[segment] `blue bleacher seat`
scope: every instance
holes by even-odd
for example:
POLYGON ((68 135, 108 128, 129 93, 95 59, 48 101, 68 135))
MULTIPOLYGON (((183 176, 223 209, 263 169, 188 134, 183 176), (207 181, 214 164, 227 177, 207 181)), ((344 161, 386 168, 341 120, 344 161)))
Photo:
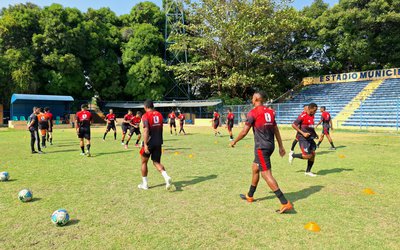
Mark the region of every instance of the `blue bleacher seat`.
POLYGON ((12 119, 14 121, 18 121, 18 117, 17 116, 13 116, 12 119))

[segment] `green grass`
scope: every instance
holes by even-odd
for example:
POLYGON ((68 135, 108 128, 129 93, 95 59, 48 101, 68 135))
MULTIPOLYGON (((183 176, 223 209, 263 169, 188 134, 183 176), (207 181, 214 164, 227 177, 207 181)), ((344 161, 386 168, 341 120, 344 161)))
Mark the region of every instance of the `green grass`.
MULTIPOLYGON (((295 205, 295 213, 281 215, 274 213, 280 204, 262 179, 255 195, 259 200, 251 204, 240 200, 238 194, 247 191, 250 184, 253 155, 253 140, 251 134, 235 148, 228 148, 228 136, 214 138, 210 128, 199 128, 187 127, 191 135, 178 137, 165 134, 164 153, 162 160, 175 183, 177 192, 165 192, 163 178, 152 165, 149 171, 149 184, 152 188, 147 191, 137 190, 137 184, 141 181, 138 149, 133 147, 126 151, 109 133, 106 143, 101 140, 103 128, 93 129, 92 158, 79 156, 78 140, 72 129, 54 131, 54 145, 47 148, 45 155, 31 155, 29 147, 29 133, 25 131, 0 131, 0 171, 9 171, 12 181, 0 183, 0 249, 166 249, 264 249, 268 248, 305 249, 355 249, 369 248, 400 249, 400 239, 398 231, 400 217, 397 210, 399 206, 400 174, 399 136, 393 135, 334 132, 332 136, 339 150, 330 152, 326 140, 318 151, 314 171, 320 175, 315 179, 303 175, 307 161, 296 160, 292 166, 288 164, 287 157, 281 158, 275 153, 272 159, 273 172, 282 190, 295 205), (50 214, 60 207, 69 211, 72 220, 66 227, 55 227, 50 220, 50 214), (32 189, 35 200, 29 203, 21 203, 17 198, 18 191, 26 187, 32 189), (322 230, 317 233, 306 231, 303 226, 311 221, 318 223, 322 230), (375 191, 376 195, 364 195, 362 190, 369 187, 375 191)), ((285 128, 282 132, 285 146, 288 152, 295 133, 285 128)))

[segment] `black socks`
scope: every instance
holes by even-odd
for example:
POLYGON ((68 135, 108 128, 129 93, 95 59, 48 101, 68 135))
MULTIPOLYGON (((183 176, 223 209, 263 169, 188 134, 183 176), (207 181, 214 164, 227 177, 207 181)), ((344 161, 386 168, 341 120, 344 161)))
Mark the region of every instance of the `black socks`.
POLYGON ((287 204, 288 202, 284 195, 280 189, 277 190, 273 192, 275 193, 275 194, 279 200, 280 200, 281 204, 287 204))
POLYGON ((81 146, 81 149, 82 153, 86 153, 84 151, 84 146, 81 146))
POLYGON ((308 160, 307 165, 307 167, 306 172, 310 172, 312 167, 314 163, 314 161, 312 161, 308 160))
POLYGON ((291 151, 294 151, 294 149, 298 141, 296 140, 295 139, 292 143, 291 151))
POLYGON ((249 189, 248 195, 249 197, 253 197, 253 196, 255 192, 257 187, 252 185, 251 185, 249 189))
POLYGON ((298 153, 300 154, 292 154, 292 157, 295 158, 303 159, 303 158, 302 154, 298 153))

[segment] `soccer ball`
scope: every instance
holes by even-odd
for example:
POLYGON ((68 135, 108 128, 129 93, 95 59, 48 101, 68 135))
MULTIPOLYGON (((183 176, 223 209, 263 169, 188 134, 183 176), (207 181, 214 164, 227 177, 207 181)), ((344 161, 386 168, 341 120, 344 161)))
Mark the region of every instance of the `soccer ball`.
POLYGON ((8 181, 10 177, 8 173, 9 172, 1 172, 0 175, 0 181, 8 181))
POLYGON ((53 213, 51 217, 51 221, 54 222, 52 223, 58 226, 63 226, 67 224, 69 220, 69 216, 68 212, 64 209, 59 209, 54 212, 53 213))
POLYGON ((28 189, 24 189, 20 191, 18 195, 19 200, 23 202, 28 202, 32 200, 33 196, 32 191, 31 191, 28 189))

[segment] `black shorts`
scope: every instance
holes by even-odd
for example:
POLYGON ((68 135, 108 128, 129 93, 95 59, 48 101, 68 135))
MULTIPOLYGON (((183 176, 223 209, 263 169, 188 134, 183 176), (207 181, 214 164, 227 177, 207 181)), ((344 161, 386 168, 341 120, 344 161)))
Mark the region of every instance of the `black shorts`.
POLYGON ((106 130, 109 131, 112 129, 115 131, 116 131, 116 127, 115 124, 111 123, 110 122, 107 126, 106 130))
POLYGON ((233 125, 234 127, 233 120, 232 122, 228 122, 227 127, 228 127, 228 131, 232 131, 233 125))
POLYGON ((138 128, 136 128, 132 126, 130 130, 129 136, 132 136, 135 132, 136 135, 140 135, 141 133, 139 126, 138 128))
POLYGON ((78 138, 84 138, 88 140, 89 140, 91 139, 91 135, 90 128, 84 127, 80 127, 78 131, 79 131, 78 134, 78 138))
POLYGON ((302 138, 299 139, 299 144, 303 155, 311 155, 309 154, 315 155, 315 151, 317 147, 315 141, 313 140, 309 140, 302 138))
POLYGON ((174 121, 170 122, 170 127, 176 127, 176 123, 177 122, 174 121))
POLYGON ((162 146, 160 145, 158 146, 149 146, 149 148, 150 154, 146 154, 144 151, 144 145, 140 151, 140 155, 141 155, 146 158, 150 158, 151 155, 151 160, 154 162, 160 163, 161 161, 162 150, 162 146))
POLYGON ((271 164, 270 157, 272 154, 274 150, 274 148, 270 149, 255 149, 254 155, 255 155, 254 163, 255 163, 259 166, 259 170, 261 171, 265 171, 271 169, 271 164))
POLYGON ((213 122, 213 128, 216 129, 219 127, 219 122, 213 122))
POLYGON ((329 135, 330 133, 330 128, 328 127, 323 127, 322 132, 323 135, 329 135))
POLYGON ((132 131, 132 126, 128 125, 123 125, 121 126, 122 130, 122 133, 125 134, 126 134, 128 130, 132 131))
POLYGON ((39 122, 39 127, 38 125, 39 130, 47 130, 48 128, 49 127, 47 123, 45 124, 40 124, 39 122))

